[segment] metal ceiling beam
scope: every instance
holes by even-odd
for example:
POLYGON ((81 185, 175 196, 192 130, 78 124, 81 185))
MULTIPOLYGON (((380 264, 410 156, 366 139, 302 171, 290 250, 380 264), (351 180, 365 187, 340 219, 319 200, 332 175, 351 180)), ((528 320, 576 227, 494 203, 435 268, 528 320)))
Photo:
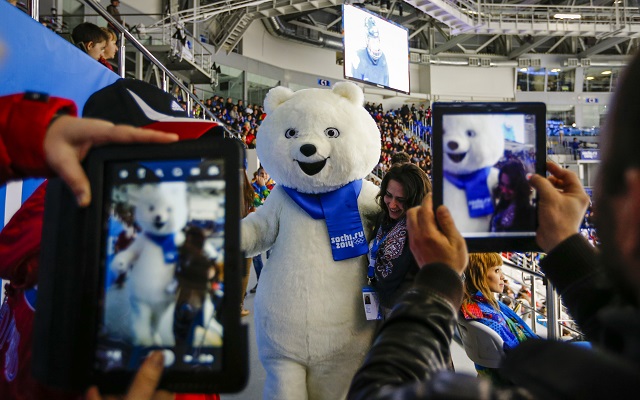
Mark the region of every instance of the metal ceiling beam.
POLYGON ((431 52, 431 54, 436 54, 440 53, 450 49, 465 41, 475 37, 477 35, 469 34, 462 34, 454 37, 450 39, 445 43, 435 47, 431 52))
POLYGON ((519 47, 508 54, 508 58, 513 59, 518 57, 523 54, 527 53, 532 50, 544 43, 553 38, 555 36, 546 36, 535 41, 529 44, 519 47))
POLYGON ((429 27, 429 25, 430 24, 426 23, 421 26, 421 27, 417 29, 408 36, 409 39, 411 39, 415 36, 419 34, 425 29, 429 27))
POLYGON ((627 55, 631 54, 631 53, 634 48, 633 46, 636 40, 637 39, 631 39, 628 44, 627 46, 626 53, 627 55))
POLYGON ((563 36, 563 37, 556 41, 556 42, 552 47, 547 50, 546 54, 551 54, 563 41, 569 37, 567 36, 563 36))
POLYGON ((333 21, 327 25, 327 29, 331 28, 334 25, 342 21, 342 16, 341 16, 337 18, 333 21))
POLYGON ((593 46, 578 54, 578 58, 587 58, 593 55, 598 54, 607 49, 613 47, 622 42, 629 40, 629 38, 623 37, 612 37, 601 41, 593 46))
POLYGON ((474 50, 474 51, 476 54, 483 50, 485 48, 491 43, 495 40, 499 38, 502 35, 495 35, 492 37, 484 43, 474 50))

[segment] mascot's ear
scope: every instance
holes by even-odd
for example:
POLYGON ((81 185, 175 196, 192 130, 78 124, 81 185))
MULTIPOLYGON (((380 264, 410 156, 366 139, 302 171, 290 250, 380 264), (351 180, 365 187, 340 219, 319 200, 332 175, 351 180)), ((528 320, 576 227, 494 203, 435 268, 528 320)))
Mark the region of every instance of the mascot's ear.
POLYGON ((267 115, 271 114, 276 108, 289 99, 293 96, 294 92, 290 89, 282 86, 277 86, 279 87, 272 88, 267 94, 264 101, 264 108, 267 115))
POLYGON ((334 85, 332 90, 334 93, 345 98, 357 106, 361 107, 364 103, 364 95, 361 89, 355 84, 351 82, 339 82, 334 85))

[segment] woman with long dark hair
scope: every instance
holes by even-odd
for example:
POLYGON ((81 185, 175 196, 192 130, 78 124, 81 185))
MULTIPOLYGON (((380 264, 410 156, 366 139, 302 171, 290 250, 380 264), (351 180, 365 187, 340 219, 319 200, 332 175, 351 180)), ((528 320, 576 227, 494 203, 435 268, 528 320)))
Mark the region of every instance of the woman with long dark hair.
POLYGON ((374 286, 379 297, 383 318, 389 312, 398 297, 411 286, 413 279, 419 268, 409 248, 406 224, 406 211, 410 208, 420 204, 425 196, 431 192, 431 184, 425 172, 415 165, 407 163, 393 165, 383 178, 377 200, 382 210, 375 228, 376 235, 370 244, 370 264, 374 272, 374 286))
POLYGON ((517 160, 512 160, 503 165, 500 169, 498 179, 497 196, 497 202, 494 213, 490 222, 490 232, 522 232, 535 230, 535 210, 530 201, 532 191, 528 183, 525 170, 523 164, 517 160))

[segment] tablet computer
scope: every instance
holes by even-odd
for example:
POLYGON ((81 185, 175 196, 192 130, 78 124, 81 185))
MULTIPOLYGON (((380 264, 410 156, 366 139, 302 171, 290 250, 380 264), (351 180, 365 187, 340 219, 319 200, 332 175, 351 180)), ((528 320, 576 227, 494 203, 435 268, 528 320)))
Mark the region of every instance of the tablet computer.
POLYGON ((202 139, 162 145, 106 146, 92 150, 85 162, 85 169, 90 180, 93 200, 87 209, 79 209, 67 187, 58 180, 50 181, 46 200, 38 308, 35 327, 34 375, 45 383, 65 388, 81 389, 96 383, 103 393, 123 393, 144 359, 155 349, 164 353, 165 369, 160 387, 175 392, 218 393, 240 391, 247 382, 247 332, 240 319, 242 269, 239 234, 242 149, 233 139, 202 139))
POLYGON ((491 102, 454 103, 436 102, 433 106, 433 191, 434 207, 444 204, 449 208, 458 229, 466 240, 469 251, 539 251, 535 241, 537 226, 537 196, 528 183, 527 175, 533 173, 546 174, 546 136, 545 132, 546 108, 545 103, 491 102))

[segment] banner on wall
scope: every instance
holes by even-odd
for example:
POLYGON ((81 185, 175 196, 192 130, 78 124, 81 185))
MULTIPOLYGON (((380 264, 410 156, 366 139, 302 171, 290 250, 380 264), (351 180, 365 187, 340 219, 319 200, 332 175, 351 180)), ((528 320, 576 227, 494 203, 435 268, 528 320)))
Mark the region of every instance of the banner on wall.
MULTIPOLYGON (((69 42, 44 26, 8 2, 0 1, 0 96, 26 92, 40 92, 73 100, 81 111, 89 96, 96 91, 114 82, 119 76, 106 68, 69 42)), ((43 179, 29 179, 24 181, 12 182, 0 188, 0 226, 3 227, 13 214, 40 184, 43 179)))

